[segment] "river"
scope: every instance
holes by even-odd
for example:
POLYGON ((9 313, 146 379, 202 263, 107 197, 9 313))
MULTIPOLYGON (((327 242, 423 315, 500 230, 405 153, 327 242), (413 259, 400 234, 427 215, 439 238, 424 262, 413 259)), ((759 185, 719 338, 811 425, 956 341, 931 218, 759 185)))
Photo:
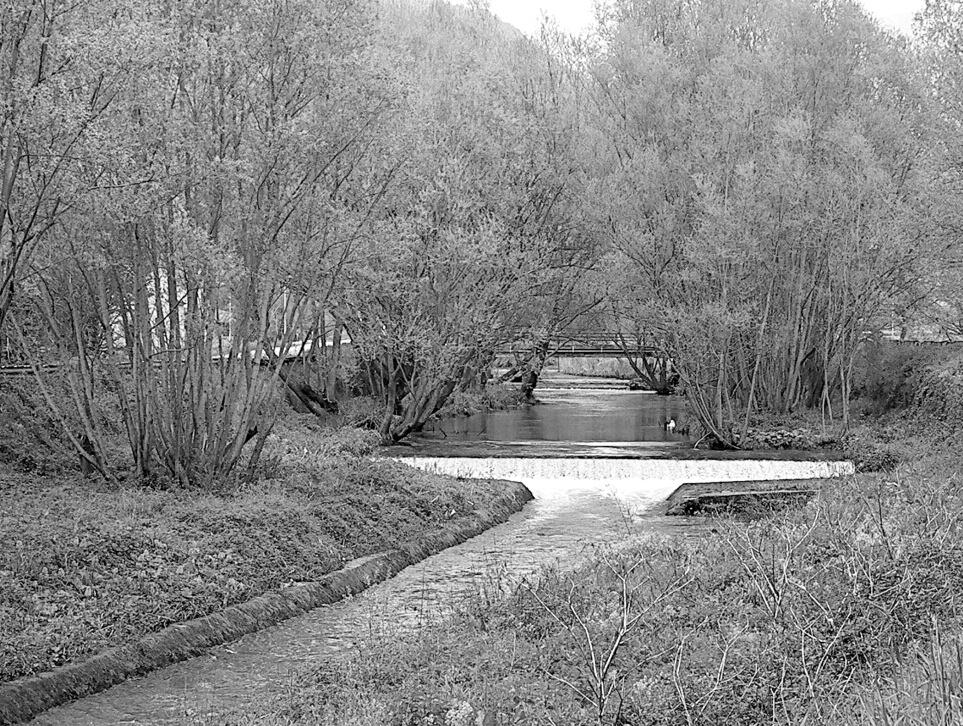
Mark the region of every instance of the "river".
POLYGON ((666 417, 684 422, 685 412, 679 399, 602 388, 579 391, 562 386, 539 392, 543 404, 447 424, 395 452, 412 465, 462 476, 485 476, 522 480, 537 498, 506 523, 409 568, 352 599, 314 611, 214 649, 209 654, 180 663, 43 714, 36 724, 172 724, 233 720, 252 704, 282 690, 295 674, 329 664, 363 637, 380 633, 387 637, 397 628, 431 627, 453 602, 481 588, 504 588, 536 572, 539 568, 562 561, 569 565, 598 545, 632 534, 699 536, 686 519, 662 517, 657 506, 682 481, 702 481, 820 477, 846 472, 843 462, 782 459, 676 458, 684 450, 685 437, 664 431, 666 417))
POLYGON ((449 418, 428 426, 422 440, 450 443, 461 442, 642 442, 672 444, 686 443, 690 438, 680 432, 690 426, 683 399, 677 396, 660 396, 647 392, 628 390, 623 382, 595 378, 591 379, 556 374, 545 378, 537 392, 538 404, 505 411, 482 412, 471 416, 449 418), (666 431, 668 421, 676 422, 676 432, 666 431))

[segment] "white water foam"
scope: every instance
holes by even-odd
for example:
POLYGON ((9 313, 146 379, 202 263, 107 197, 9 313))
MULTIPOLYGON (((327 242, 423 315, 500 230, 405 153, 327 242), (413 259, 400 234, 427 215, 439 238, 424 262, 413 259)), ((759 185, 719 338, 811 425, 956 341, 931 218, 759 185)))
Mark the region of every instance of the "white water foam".
POLYGON ((620 498, 658 500, 667 498, 680 484, 729 481, 762 481, 786 479, 814 479, 851 475, 854 471, 853 463, 846 461, 832 461, 717 459, 685 460, 640 458, 605 458, 463 457, 399 457, 398 461, 429 471, 464 478, 487 478, 519 481, 528 486, 536 498, 553 498, 579 491, 603 492, 620 498))

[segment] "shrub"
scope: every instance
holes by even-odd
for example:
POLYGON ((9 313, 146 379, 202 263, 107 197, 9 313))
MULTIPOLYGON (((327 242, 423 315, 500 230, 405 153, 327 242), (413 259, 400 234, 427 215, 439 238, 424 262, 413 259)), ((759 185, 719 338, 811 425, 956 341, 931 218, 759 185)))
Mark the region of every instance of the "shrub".
MULTIPOLYGON (((73 406, 59 406, 57 414, 49 407, 34 377, 13 378, 0 378, 0 435, 0 462, 24 471, 58 473, 78 469, 79 455, 70 435, 78 442, 82 441, 86 430, 73 406)), ((90 393, 97 404, 89 423, 108 440, 117 441, 122 431, 122 419, 113 395, 101 386, 90 393)), ((53 401, 71 400, 71 389, 63 374, 45 373, 44 384, 53 401)))
POLYGON ((356 457, 365 456, 372 453, 380 444, 380 438, 376 431, 351 427, 343 427, 332 431, 319 440, 317 451, 322 456, 333 457, 345 454, 356 457))
POLYGON ((858 688, 850 704, 842 704, 837 713, 836 723, 846 723, 855 726, 938 726, 963 723, 963 639, 957 634, 944 639, 938 623, 934 622, 929 647, 920 647, 906 659, 894 674, 881 674, 874 685, 858 688))
POLYGON ((898 444, 884 441, 880 431, 864 427, 857 427, 849 431, 843 438, 843 448, 846 458, 852 461, 857 472, 889 472, 895 469, 904 458, 904 454, 898 444))
POLYGON ((375 429, 380 425, 384 410, 383 405, 375 397, 367 396, 358 396, 345 399, 339 403, 339 411, 344 422, 348 426, 375 429))
POLYGON ((637 374, 626 361, 619 358, 567 358, 563 356, 558 356, 558 368, 561 373, 573 375, 612 378, 626 380, 635 378, 637 374))
POLYGON ((371 454, 380 443, 380 439, 376 432, 351 426, 328 426, 312 414, 289 414, 276 425, 266 444, 262 456, 272 460, 281 457, 288 466, 330 458, 342 457, 346 455, 356 457, 371 454))
POLYGON ((930 426, 932 433, 942 438, 952 438, 963 432, 963 355, 957 355, 931 365, 921 375, 914 394, 913 403, 915 417, 930 426))
POLYGON ((27 379, 0 379, 0 446, 0 462, 14 468, 42 473, 56 473, 74 469, 78 467, 78 457, 61 424, 54 418, 31 381, 27 379))
POLYGON ((496 714, 515 723, 682 724, 790 722, 830 723, 852 696, 853 685, 898 668, 902 654, 930 636, 933 620, 956 624, 955 594, 963 584, 963 549, 952 544, 963 502, 959 462, 945 458, 900 467, 894 481, 871 475, 837 482, 806 507, 752 523, 716 523, 717 532, 666 543, 653 540, 631 542, 617 550, 602 550, 573 573, 551 568, 501 599, 482 595, 462 605, 449 623, 400 633, 378 633, 336 672, 304 677, 271 711, 281 717, 335 724, 346 703, 356 712, 368 703, 391 714, 393 724, 443 723, 453 714, 496 714))
POLYGON ((514 408, 528 403, 526 397, 520 387, 504 384, 497 385, 489 385, 484 389, 481 400, 482 405, 485 410, 502 410, 514 408))
POLYGON ((484 411, 492 411, 503 410, 516 407, 527 402, 524 394, 519 387, 507 384, 495 384, 487 386, 481 391, 455 391, 448 399, 445 404, 435 415, 439 418, 458 416, 468 416, 484 411))
POLYGON ((858 381, 855 387, 857 395, 870 403, 876 414, 892 410, 909 409, 917 403, 919 391, 933 367, 939 367, 959 353, 955 346, 931 346, 884 342, 867 347, 858 381))

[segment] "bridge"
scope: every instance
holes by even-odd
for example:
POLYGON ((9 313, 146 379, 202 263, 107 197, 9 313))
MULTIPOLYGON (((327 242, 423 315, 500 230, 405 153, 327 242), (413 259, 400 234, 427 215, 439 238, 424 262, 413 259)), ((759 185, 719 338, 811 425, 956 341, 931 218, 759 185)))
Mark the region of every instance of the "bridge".
MULTIPOLYGON (((588 333, 576 335, 552 338, 549 342, 548 357, 597 358, 625 358, 626 354, 615 335, 588 333)), ((517 341, 500 346, 496 351, 496 356, 528 358, 532 352, 532 341, 517 341)), ((19 364, 0 366, 0 377, 16 377, 33 375, 34 367, 28 364, 19 364)), ((655 346, 646 345, 629 351, 637 357, 659 357, 663 354, 655 346)), ((53 363, 39 362, 36 366, 37 372, 49 374, 64 370, 67 366, 63 363, 53 363)), ((130 363, 125 360, 117 363, 118 369, 130 370, 130 363)), ((288 357, 296 350, 300 350, 300 344, 292 344, 288 351, 288 357)), ((341 344, 347 346, 351 344, 349 339, 341 344)), ((281 355, 281 349, 275 349, 275 354, 281 355)))
MULTIPOLYGON (((623 358, 627 355, 616 335, 589 333, 570 336, 560 336, 550 339, 548 349, 548 357, 600 357, 623 358)), ((496 354, 500 356, 529 356, 532 351, 532 341, 518 341, 498 347, 496 354)), ((631 341, 629 351, 637 357, 658 357, 662 355, 661 351, 653 345, 645 344, 638 348, 631 348, 631 341)))

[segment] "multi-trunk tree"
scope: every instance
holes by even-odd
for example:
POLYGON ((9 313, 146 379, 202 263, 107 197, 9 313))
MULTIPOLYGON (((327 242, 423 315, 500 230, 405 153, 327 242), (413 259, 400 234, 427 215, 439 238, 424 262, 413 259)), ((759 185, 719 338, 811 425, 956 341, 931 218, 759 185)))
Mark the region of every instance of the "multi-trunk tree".
POLYGON ((309 317, 325 304, 364 211, 344 190, 369 142, 380 109, 367 64, 366 6, 357 2, 149 3, 138 9, 143 67, 120 91, 108 117, 111 155, 80 173, 101 181, 84 205, 51 230, 45 261, 34 270, 41 290, 36 299, 69 372, 70 401, 60 403, 47 391, 48 404, 80 423, 79 455, 106 475, 110 467, 100 408, 107 399, 119 408, 135 471, 144 478, 163 474, 183 484, 210 488, 225 480, 245 456, 253 463, 273 424, 282 362, 309 317))
POLYGON ((789 411, 815 405, 847 421, 854 361, 861 339, 879 325, 877 313, 915 285, 929 253, 927 107, 914 57, 899 40, 881 32, 857 7, 844 3, 816 7, 808 2, 627 0, 617 3, 603 30, 607 42, 593 69, 600 140, 589 149, 598 160, 600 226, 608 230, 613 250, 635 270, 631 299, 652 301, 641 317, 673 358, 691 404, 705 429, 726 445, 738 445, 755 410, 789 411))
POLYGON ((385 442, 396 441, 421 428, 454 391, 472 386, 488 367, 496 348, 535 327, 548 328, 576 315, 570 294, 586 249, 571 210, 573 192, 562 163, 563 145, 570 143, 572 130, 558 128, 558 79, 553 80, 551 58, 484 12, 435 4, 423 10, 400 7, 386 17, 393 40, 386 47, 408 62, 397 83, 405 89, 405 114, 387 127, 384 153, 397 170, 377 212, 339 312, 354 345, 362 371, 362 386, 382 404, 379 429, 385 442))
MULTIPOLYGON (((78 209, 104 182, 103 156, 110 154, 112 141, 108 115, 133 77, 143 68, 134 50, 135 39, 139 38, 138 9, 133 4, 93 1, 82 3, 59 3, 40 0, 20 0, 0 4, 0 342, 0 361, 18 332, 30 335, 21 323, 15 331, 6 323, 19 288, 34 289, 34 282, 26 278, 34 254, 60 220, 78 209), (115 43, 121 35, 130 38, 122 44, 115 43)), ((30 336, 32 345, 43 344, 44 335, 30 336)))

